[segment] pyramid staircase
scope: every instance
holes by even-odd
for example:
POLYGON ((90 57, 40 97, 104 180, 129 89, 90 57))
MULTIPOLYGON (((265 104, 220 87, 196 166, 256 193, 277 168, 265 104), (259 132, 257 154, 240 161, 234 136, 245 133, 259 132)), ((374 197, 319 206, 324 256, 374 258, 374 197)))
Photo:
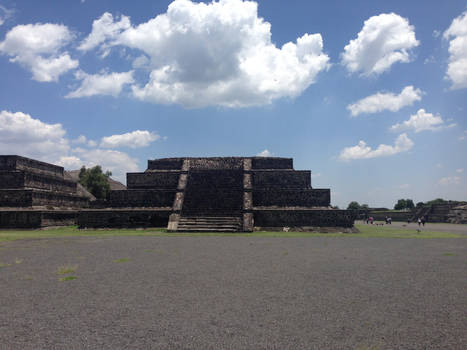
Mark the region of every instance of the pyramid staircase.
POLYGON ((201 216, 198 215, 194 216, 184 216, 180 217, 177 230, 179 232, 237 232, 242 231, 242 222, 239 216, 201 216))

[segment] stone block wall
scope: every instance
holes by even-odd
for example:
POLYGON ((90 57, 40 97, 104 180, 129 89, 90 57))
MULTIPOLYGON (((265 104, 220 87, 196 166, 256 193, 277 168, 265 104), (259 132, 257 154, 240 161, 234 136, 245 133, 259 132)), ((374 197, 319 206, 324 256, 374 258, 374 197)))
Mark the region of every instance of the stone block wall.
POLYGON ((284 158, 264 157, 256 157, 252 158, 252 169, 293 169, 293 159, 291 158, 284 158))
POLYGON ((136 227, 167 227, 171 210, 161 211, 163 210, 124 210, 116 209, 114 210, 83 210, 79 212, 78 221, 78 226, 81 228, 106 228, 104 227, 116 228, 127 227, 125 228, 136 227))
POLYGON ((109 199, 110 207, 120 208, 121 207, 172 207, 175 198, 176 190, 116 190, 110 192, 109 199))
POLYGON ((336 227, 352 227, 355 219, 355 212, 344 210, 334 210, 330 209, 328 210, 266 210, 254 211, 254 220, 255 226, 264 227, 336 227))
POLYGON ((64 168, 62 167, 32 159, 14 155, 0 155, 0 170, 22 170, 35 172, 46 173, 60 177, 64 177, 64 168))
POLYGON ((252 171, 252 184, 253 188, 301 188, 305 189, 307 188, 311 188, 311 171, 268 170, 262 171, 255 170, 257 171, 252 171))
POLYGON ((0 189, 9 189, 32 188, 73 193, 75 193, 78 185, 73 181, 50 175, 31 172, 19 171, 0 171, 0 189))
POLYGON ((127 187, 129 190, 136 189, 177 189, 180 173, 179 171, 161 171, 153 172, 150 171, 142 173, 127 173, 127 187))
POLYGON ((266 207, 270 206, 287 207, 326 207, 330 205, 330 189, 302 189, 298 190, 294 189, 253 189, 253 207, 266 207))
POLYGON ((184 158, 166 158, 164 159, 148 160, 148 170, 181 170, 183 163, 184 158))

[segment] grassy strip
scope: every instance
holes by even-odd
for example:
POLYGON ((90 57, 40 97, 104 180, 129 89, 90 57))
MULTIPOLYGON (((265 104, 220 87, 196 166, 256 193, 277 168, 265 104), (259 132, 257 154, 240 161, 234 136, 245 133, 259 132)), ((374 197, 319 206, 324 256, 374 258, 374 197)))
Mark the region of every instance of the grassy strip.
POLYGON ((384 226, 362 225, 356 224, 361 233, 323 233, 301 232, 263 232, 241 233, 170 233, 163 229, 114 229, 92 230, 80 230, 75 226, 42 230, 8 230, 0 231, 0 242, 13 241, 12 240, 64 237, 87 237, 85 236, 98 237, 129 236, 152 236, 175 237, 188 236, 192 237, 203 236, 228 236, 251 237, 360 237, 385 238, 467 238, 467 236, 454 233, 424 231, 418 232, 414 229, 404 229, 393 227, 384 226))

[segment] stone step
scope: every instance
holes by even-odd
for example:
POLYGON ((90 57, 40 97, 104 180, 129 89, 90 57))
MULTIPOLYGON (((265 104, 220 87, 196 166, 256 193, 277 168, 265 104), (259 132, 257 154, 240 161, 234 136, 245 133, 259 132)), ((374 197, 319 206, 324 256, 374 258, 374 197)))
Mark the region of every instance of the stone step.
POLYGON ((211 216, 189 216, 185 217, 181 217, 179 221, 177 231, 184 232, 236 232, 240 231, 241 227, 241 221, 239 217, 235 217, 219 216, 215 217, 211 216))

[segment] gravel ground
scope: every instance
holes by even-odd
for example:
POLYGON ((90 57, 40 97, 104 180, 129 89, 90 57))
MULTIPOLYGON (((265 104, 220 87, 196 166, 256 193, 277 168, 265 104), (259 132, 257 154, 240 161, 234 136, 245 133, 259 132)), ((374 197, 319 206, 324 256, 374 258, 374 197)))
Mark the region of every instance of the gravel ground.
POLYGON ((312 238, 216 237, 131 237, 77 238, 17 241, 3 244, 0 248, 0 263, 11 265, 0 267, 0 349, 301 349, 464 349, 467 342, 467 239, 405 239, 316 237, 312 238), (58 268, 76 264, 76 271, 65 276, 57 274, 58 268), (75 280, 60 282, 59 278, 70 275, 77 276, 75 280))

